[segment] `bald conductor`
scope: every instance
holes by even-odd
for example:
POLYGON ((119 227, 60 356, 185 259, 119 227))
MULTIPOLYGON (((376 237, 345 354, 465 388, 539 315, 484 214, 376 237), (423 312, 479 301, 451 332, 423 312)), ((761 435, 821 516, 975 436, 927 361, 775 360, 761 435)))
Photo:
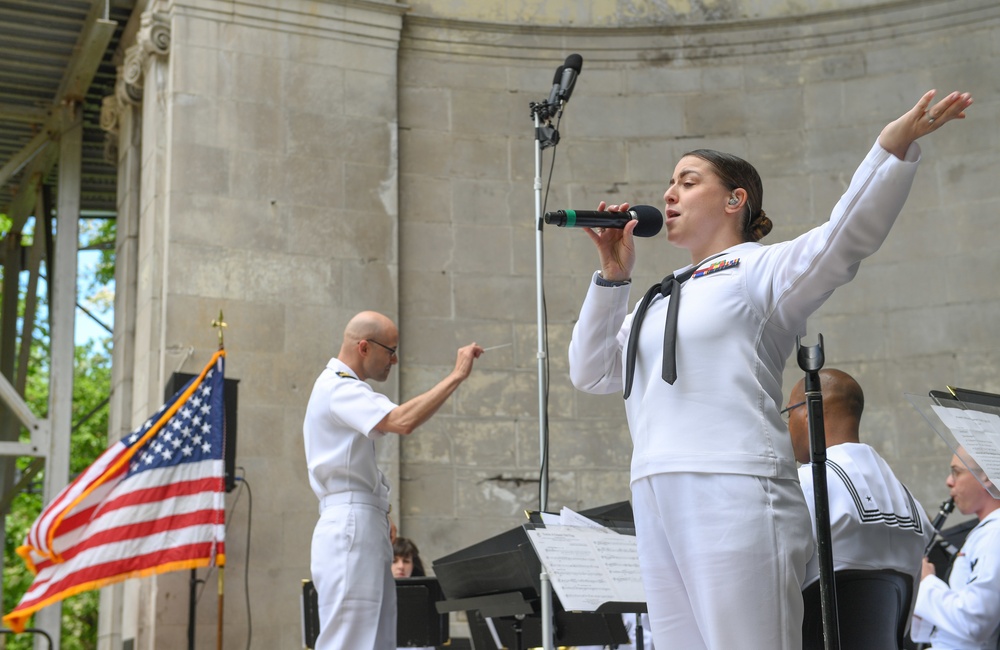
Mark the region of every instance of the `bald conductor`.
POLYGON ((396 596, 391 567, 393 556, 389 528, 389 485, 376 463, 375 440, 391 433, 408 435, 429 419, 471 373, 474 361, 484 352, 475 342, 459 349, 454 370, 428 391, 398 405, 366 383, 367 379, 383 383, 398 360, 398 329, 391 319, 377 312, 367 311, 355 315, 345 327, 343 342, 338 356, 330 360, 315 382, 306 410, 303 427, 309 482, 320 503, 320 517, 313 534, 311 550, 311 574, 318 596, 320 628, 315 650, 365 649, 388 650, 396 648, 396 596))

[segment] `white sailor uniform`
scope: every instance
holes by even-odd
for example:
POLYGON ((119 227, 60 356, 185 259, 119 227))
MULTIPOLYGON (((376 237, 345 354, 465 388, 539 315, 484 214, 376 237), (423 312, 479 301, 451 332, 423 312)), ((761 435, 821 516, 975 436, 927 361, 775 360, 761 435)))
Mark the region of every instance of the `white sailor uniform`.
POLYGON ((920 582, 914 612, 913 629, 934 627, 928 636, 913 634, 915 641, 930 640, 932 650, 994 650, 1000 646, 1000 510, 994 510, 972 529, 955 559, 947 583, 934 576, 929 576, 920 582))
POLYGON ((334 357, 316 380, 306 411, 303 427, 309 482, 320 502, 320 518, 314 530, 311 548, 311 573, 318 596, 320 631, 315 650, 393 650, 396 646, 396 591, 391 569, 393 556, 388 527, 389 485, 377 466, 374 440, 386 434, 373 428, 397 405, 358 379, 348 366, 334 357))
MULTIPOLYGON (((808 513, 796 476, 796 467, 787 430, 779 414, 783 368, 808 318, 835 289, 853 279, 860 262, 879 248, 902 207, 916 171, 919 147, 913 143, 902 161, 876 144, 862 163, 828 221, 794 240, 767 246, 747 242, 728 249, 682 286, 677 333, 677 380, 672 386, 661 379, 663 331, 669 298, 653 299, 640 332, 634 386, 625 407, 633 444, 631 480, 639 552, 653 635, 659 644, 687 650, 750 647, 786 650, 801 649, 802 579, 813 548, 808 513)), ((631 324, 628 287, 598 287, 595 273, 569 346, 571 380, 580 391, 604 394, 623 390, 623 359, 631 324)))
MULTIPOLYGON (((924 550, 934 537, 933 528, 923 508, 897 478, 884 460, 871 446, 861 443, 844 443, 827 447, 827 482, 834 571, 845 569, 870 570, 892 569, 913 576, 914 594, 920 582, 924 550)), ((815 503, 812 467, 810 462, 799 468, 799 478, 815 531, 815 503)), ((819 578, 818 557, 815 553, 807 566, 805 587, 819 578)))

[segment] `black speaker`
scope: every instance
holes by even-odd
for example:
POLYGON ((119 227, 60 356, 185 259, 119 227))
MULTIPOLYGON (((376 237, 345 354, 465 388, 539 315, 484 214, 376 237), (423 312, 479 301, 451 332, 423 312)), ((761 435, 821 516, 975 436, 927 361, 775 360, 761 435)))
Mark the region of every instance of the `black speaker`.
MULTIPOLYGON (((224 454, 225 488, 226 492, 231 492, 235 487, 235 466, 237 431, 237 408, 239 379, 233 379, 226 377, 224 382, 225 427, 224 438, 224 454)), ((169 399, 184 387, 188 382, 197 377, 197 375, 186 373, 174 372, 165 386, 165 401, 169 399)))

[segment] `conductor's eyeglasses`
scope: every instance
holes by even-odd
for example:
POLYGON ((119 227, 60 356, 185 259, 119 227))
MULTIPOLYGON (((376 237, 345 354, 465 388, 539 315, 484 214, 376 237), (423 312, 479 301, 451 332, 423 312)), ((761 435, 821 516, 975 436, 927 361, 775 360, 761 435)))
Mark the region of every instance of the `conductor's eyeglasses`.
POLYGON ((398 346, 394 347, 390 347, 372 339, 365 339, 367 342, 376 344, 384 349, 389 353, 390 357, 397 357, 398 346))
POLYGON ((806 401, 802 401, 795 404, 790 405, 784 409, 780 411, 780 415, 786 423, 789 421, 791 412, 792 411, 806 404, 806 401))

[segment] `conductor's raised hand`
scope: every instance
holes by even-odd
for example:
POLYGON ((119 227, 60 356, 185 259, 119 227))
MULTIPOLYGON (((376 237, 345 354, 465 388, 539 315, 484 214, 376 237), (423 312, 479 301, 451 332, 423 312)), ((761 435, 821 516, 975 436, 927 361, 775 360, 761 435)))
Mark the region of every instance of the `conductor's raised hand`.
MULTIPOLYGON (((633 232, 639 222, 633 219, 622 228, 583 228, 598 248, 601 264, 601 276, 607 281, 622 281, 631 279, 631 275, 635 264, 635 249, 633 232)), ((609 206, 602 200, 597 209, 598 211, 619 212, 627 212, 630 206, 628 202, 609 206)))
POLYGON ((931 106, 936 90, 929 90, 920 99, 914 107, 885 127, 879 137, 879 144, 888 151, 903 160, 909 147, 917 139, 939 129, 945 124, 955 119, 965 119, 965 110, 974 102, 969 92, 953 92, 931 106))
POLYGON ((460 380, 466 379, 471 372, 473 366, 474 360, 479 358, 484 353, 484 349, 476 343, 472 343, 463 347, 458 350, 456 364, 452 374, 460 380))

